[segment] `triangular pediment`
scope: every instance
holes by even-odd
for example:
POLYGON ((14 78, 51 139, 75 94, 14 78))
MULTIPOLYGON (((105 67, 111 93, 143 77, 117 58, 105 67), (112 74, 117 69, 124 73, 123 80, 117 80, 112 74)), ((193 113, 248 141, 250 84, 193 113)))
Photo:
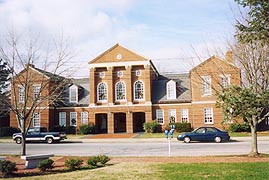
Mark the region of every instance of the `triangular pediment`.
POLYGON ((198 65, 189 71, 191 72, 196 71, 200 71, 198 70, 204 71, 205 67, 211 67, 213 71, 219 70, 222 69, 228 68, 228 67, 232 69, 238 69, 238 67, 237 67, 233 64, 229 62, 228 61, 215 56, 213 56, 211 57, 198 65))
POLYGON ((89 64, 100 63, 104 63, 121 62, 139 61, 149 61, 149 59, 137 54, 130 50, 118 44, 115 45, 100 55, 96 57, 96 58, 89 62, 89 64))

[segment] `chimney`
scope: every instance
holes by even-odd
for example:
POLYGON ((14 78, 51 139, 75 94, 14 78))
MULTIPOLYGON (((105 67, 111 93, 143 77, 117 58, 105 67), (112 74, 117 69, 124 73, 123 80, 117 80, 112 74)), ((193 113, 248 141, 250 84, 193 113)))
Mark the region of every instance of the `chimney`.
POLYGON ((232 50, 231 52, 230 50, 226 52, 225 57, 228 62, 234 64, 234 61, 232 55, 233 57, 232 50))

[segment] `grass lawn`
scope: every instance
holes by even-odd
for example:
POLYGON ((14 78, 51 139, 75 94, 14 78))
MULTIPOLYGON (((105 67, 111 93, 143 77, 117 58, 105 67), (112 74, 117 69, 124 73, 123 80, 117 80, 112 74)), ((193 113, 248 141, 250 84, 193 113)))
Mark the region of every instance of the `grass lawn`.
POLYGON ((242 180, 267 179, 269 176, 269 169, 268 162, 262 162, 252 163, 254 162, 244 163, 155 163, 123 162, 116 164, 112 165, 102 168, 91 170, 83 170, 66 173, 39 176, 19 178, 12 178, 10 179, 31 180, 43 180, 48 179, 52 180, 57 179, 63 179, 68 180, 75 179, 79 179, 88 180, 86 179, 99 180, 101 179, 106 180, 132 179, 147 180, 157 180, 184 179, 188 180, 195 179, 220 179, 242 180))

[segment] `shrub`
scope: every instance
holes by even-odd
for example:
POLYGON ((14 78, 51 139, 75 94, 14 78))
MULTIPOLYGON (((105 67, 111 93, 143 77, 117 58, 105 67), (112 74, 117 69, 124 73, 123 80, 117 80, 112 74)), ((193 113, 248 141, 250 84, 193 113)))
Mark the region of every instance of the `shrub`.
POLYGON ((109 160, 110 162, 110 158, 108 156, 104 155, 99 155, 98 158, 99 162, 103 165, 105 165, 109 160))
POLYGON ((99 162, 100 163, 102 167, 103 166, 109 161, 110 161, 110 158, 108 156, 104 155, 99 155, 97 156, 92 156, 88 158, 87 163, 89 166, 98 166, 99 162))
POLYGON ((37 166, 39 170, 43 172, 46 171, 50 170, 54 168, 54 161, 51 159, 45 159, 47 160, 43 160, 39 162, 38 166, 37 166))
POLYGON ((66 132, 65 130, 66 134, 76 134, 76 127, 74 126, 66 126, 66 132))
POLYGON ((65 161, 65 167, 69 168, 67 169, 73 170, 80 169, 83 163, 83 160, 79 159, 69 159, 65 161))
POLYGON ((192 123, 174 123, 175 125, 175 131, 180 132, 188 132, 192 131, 191 124, 192 123))
POLYGON ((99 161, 97 156, 92 156, 87 159, 87 164, 90 166, 97 166, 98 161, 99 161))
POLYGON ((155 133, 162 132, 162 128, 160 124, 159 124, 155 121, 151 121, 153 122, 144 123, 143 125, 143 129, 144 129, 146 133, 155 133))
POLYGON ((80 133, 83 134, 91 134, 95 133, 95 125, 92 123, 88 124, 90 125, 81 125, 79 128, 80 133))
POLYGON ((230 124, 229 127, 229 131, 234 132, 250 132, 250 127, 247 123, 244 123, 240 124, 230 124))
POLYGON ((12 174, 14 172, 12 171, 17 171, 16 165, 17 164, 7 160, 0 160, 0 171, 3 177, 5 177, 12 174))
POLYGON ((17 128, 11 127, 1 127, 0 130, 0 137, 7 136, 12 136, 13 133, 16 133, 21 131, 17 128))

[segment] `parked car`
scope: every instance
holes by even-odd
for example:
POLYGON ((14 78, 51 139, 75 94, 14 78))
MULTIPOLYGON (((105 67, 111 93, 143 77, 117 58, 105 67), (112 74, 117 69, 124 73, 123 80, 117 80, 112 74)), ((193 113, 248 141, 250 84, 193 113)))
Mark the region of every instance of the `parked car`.
MULTIPOLYGON (((49 144, 53 143, 54 142, 58 142, 62 140, 67 139, 66 134, 65 132, 46 132, 44 128, 29 128, 28 132, 26 136, 26 141, 43 141, 48 143, 49 144)), ((21 144, 22 140, 22 134, 20 133, 14 133, 13 135, 13 139, 17 144, 21 144)))
POLYGON ((189 143, 192 141, 214 141, 217 143, 219 143, 225 140, 227 141, 231 138, 230 137, 227 131, 223 131, 217 128, 213 127, 200 127, 190 132, 183 134, 178 135, 177 139, 180 141, 184 141, 185 143, 189 143))

